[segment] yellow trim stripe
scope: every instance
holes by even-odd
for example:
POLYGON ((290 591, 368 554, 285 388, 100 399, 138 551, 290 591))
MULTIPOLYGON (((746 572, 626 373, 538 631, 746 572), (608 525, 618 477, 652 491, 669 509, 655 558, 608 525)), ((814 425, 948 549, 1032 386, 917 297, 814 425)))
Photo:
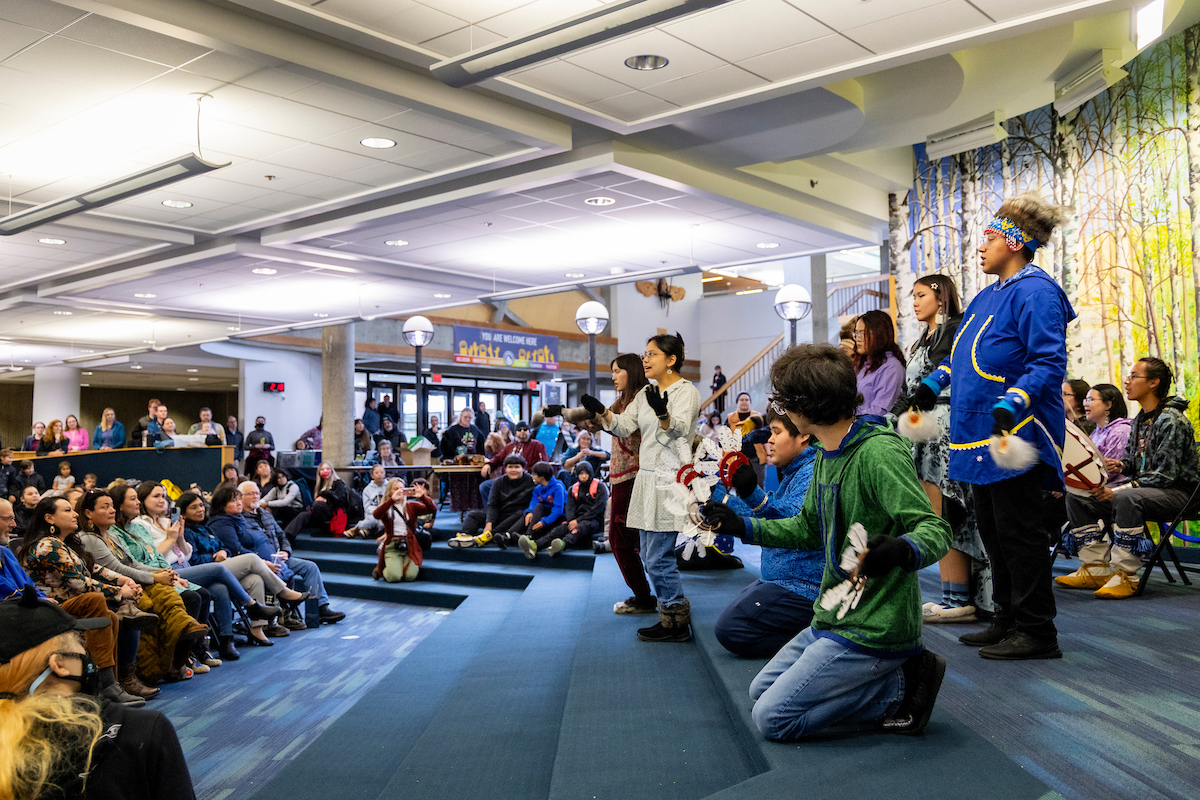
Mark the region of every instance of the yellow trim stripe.
POLYGON ((989 316, 982 325, 973 342, 971 354, 973 367, 978 374, 986 379, 1001 383, 1005 382, 1003 378, 983 372, 979 366, 976 356, 977 347, 980 339, 993 318, 993 316, 989 316))
POLYGON ((1006 391, 1016 393, 1023 397, 1025 402, 1026 407, 1031 406, 1031 400, 1028 394, 1023 390, 1019 388, 1015 387, 1011 387, 1006 391))
MULTIPOLYGON (((989 445, 991 440, 990 437, 987 439, 971 443, 957 444, 952 442, 949 449, 956 450, 964 450, 975 449, 989 445)), ((1015 433, 1032 420, 1034 420, 1033 416, 1029 415, 1014 427, 1010 433, 1015 433)))
POLYGON ((959 340, 964 334, 973 320, 975 316, 973 313, 964 324, 960 326, 952 345, 951 358, 952 360, 959 340))

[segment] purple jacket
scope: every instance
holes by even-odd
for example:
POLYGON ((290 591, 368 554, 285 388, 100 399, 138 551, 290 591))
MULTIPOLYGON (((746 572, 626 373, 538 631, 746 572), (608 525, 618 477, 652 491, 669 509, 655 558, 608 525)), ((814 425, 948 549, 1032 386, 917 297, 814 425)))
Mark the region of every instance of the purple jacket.
MULTIPOLYGON (((1104 457, 1119 460, 1123 458, 1130 434, 1132 422, 1130 418, 1119 418, 1112 421, 1103 428, 1096 428, 1091 435, 1092 440, 1104 457)), ((1129 481, 1128 477, 1123 474, 1109 475, 1109 486, 1117 485, 1129 481)))
POLYGON ((865 364, 857 373, 858 391, 863 395, 864 401, 856 410, 856 415, 872 414, 877 415, 886 415, 897 399, 904 386, 905 378, 905 366, 892 353, 887 353, 883 363, 877 370, 867 373, 865 364))

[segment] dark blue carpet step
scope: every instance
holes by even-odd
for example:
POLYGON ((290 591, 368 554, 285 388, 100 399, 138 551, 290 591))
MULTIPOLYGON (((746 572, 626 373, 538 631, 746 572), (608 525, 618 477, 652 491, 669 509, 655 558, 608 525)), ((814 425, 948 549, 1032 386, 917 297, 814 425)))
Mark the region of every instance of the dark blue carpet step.
MULTIPOLYGON (((747 691, 752 680, 766 661, 735 658, 718 643, 714 634, 714 623, 729 601, 755 576, 745 569, 734 572, 692 573, 685 580, 685 588, 691 598, 695 637, 713 678, 723 687, 722 694, 744 744, 755 749, 765 773, 709 796, 709 800, 738 800, 774 796, 786 786, 788 796, 841 798, 848 793, 869 797, 909 798, 952 797, 993 798, 1000 800, 1036 800, 1051 792, 1051 788, 1024 770, 989 741, 954 716, 944 703, 938 703, 923 738, 874 733, 834 735, 798 743, 780 743, 764 740, 751 719, 752 702, 747 691)), ((927 635, 928 644, 951 660, 945 682, 954 682, 953 667, 955 658, 976 657, 976 651, 960 646, 948 653, 940 637, 927 635)))
POLYGON ((498 595, 515 595, 515 590, 428 581, 419 581, 403 583, 390 583, 373 580, 370 576, 354 575, 335 572, 327 573, 323 571, 322 576, 327 593, 332 596, 341 596, 420 606, 450 609, 457 609, 469 596, 492 597, 498 595))
MULTIPOLYGON (((636 629, 657 623, 657 615, 618 616, 612 606, 630 594, 612 556, 597 557, 586 614, 582 622, 561 729, 549 797, 553 800, 652 798, 662 800, 700 798, 752 777, 759 769, 728 714, 720 686, 714 683, 696 643, 646 643, 636 639, 636 629)), ((690 596, 691 575, 684 575, 685 591, 690 596)), ((745 582, 746 571, 738 570, 738 581, 745 582)))
MULTIPOLYGON (((422 565, 417 582, 436 582, 466 586, 478 586, 505 589, 523 590, 533 578, 534 570, 528 567, 496 564, 426 560, 422 565)), ((317 562, 323 574, 336 573, 370 577, 377 563, 375 554, 353 553, 310 552, 297 550, 295 555, 317 562)))
MULTIPOLYGON (((586 550, 567 550, 554 557, 540 553, 535 560, 527 559, 519 548, 513 547, 503 550, 493 544, 483 548, 452 548, 444 541, 436 541, 425 553, 425 561, 446 561, 524 566, 540 569, 569 569, 591 571, 596 555, 586 550)), ((357 554, 374 555, 376 546, 374 540, 300 536, 295 543, 296 551, 305 551, 305 557, 315 558, 314 553, 357 554)))
MULTIPOLYGON (((558 747, 573 660, 588 599, 591 575, 578 570, 539 574, 519 597, 502 623, 491 630, 478 631, 480 643, 464 671, 446 679, 454 688, 443 696, 416 743, 404 750, 397 748, 391 764, 400 764, 377 797, 415 800, 545 800, 550 790, 552 769, 558 747)), ((407 660, 396 671, 397 678, 412 672, 407 660)), ((409 711, 399 705, 384 712, 403 716, 409 711)), ((450 617, 465 616, 462 607, 450 617)))

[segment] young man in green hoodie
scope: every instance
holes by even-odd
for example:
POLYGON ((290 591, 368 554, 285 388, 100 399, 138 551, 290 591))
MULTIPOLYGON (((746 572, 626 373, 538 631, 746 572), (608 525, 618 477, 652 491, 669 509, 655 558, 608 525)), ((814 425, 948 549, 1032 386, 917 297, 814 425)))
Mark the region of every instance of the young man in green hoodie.
POLYGON ((781 548, 809 549, 824 547, 826 563, 813 623, 782 648, 754 680, 750 688, 755 723, 768 740, 800 739, 835 725, 878 726, 893 732, 914 735, 924 732, 945 672, 945 660, 923 648, 921 596, 915 571, 938 562, 951 542, 949 525, 934 512, 916 476, 908 443, 889 428, 854 418, 860 400, 852 364, 842 350, 825 345, 803 345, 790 348, 772 367, 771 378, 776 394, 772 401, 777 412, 786 414, 801 434, 809 434, 823 445, 800 515, 786 520, 742 517, 725 505, 710 501, 704 513, 718 531, 739 536, 748 543, 781 548), (843 554, 851 543, 847 532, 857 523, 867 531, 868 543, 850 571, 842 569, 843 554), (859 602, 821 604, 836 586, 865 577, 859 602))

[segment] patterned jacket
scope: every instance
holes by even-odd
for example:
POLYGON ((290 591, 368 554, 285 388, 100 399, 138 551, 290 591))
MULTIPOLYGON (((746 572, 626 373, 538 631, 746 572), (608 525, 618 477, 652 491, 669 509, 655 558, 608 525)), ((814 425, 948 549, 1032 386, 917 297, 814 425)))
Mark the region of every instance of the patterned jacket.
POLYGON ((107 599, 116 599, 120 592, 120 576, 114 571, 101 567, 96 567, 93 573, 89 572, 85 560, 57 538, 48 536, 39 540, 31 551, 26 555, 24 567, 39 589, 43 590, 48 596, 58 601, 64 601, 88 592, 99 592, 107 599))
POLYGON ((1134 420, 1122 460, 1122 472, 1141 486, 1155 488, 1175 488, 1191 491, 1200 480, 1200 471, 1192 425, 1185 415, 1188 402, 1185 398, 1175 397, 1166 401, 1153 413, 1140 412, 1134 420))

